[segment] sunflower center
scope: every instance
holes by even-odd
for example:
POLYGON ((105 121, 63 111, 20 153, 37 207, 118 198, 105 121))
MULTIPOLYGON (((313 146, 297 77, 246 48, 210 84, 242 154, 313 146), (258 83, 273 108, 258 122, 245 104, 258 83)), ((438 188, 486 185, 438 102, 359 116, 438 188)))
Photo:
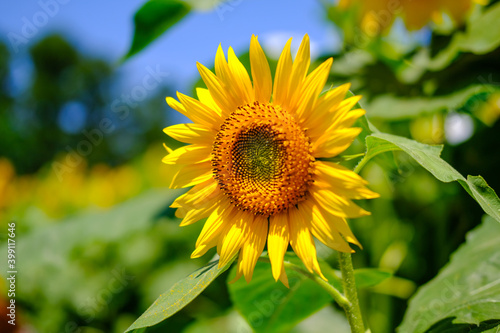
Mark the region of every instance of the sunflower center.
POLYGON ((312 157, 309 139, 293 117, 278 106, 255 102, 240 107, 229 116, 222 125, 215 139, 212 154, 212 163, 214 175, 221 189, 230 199, 233 204, 242 210, 265 216, 277 214, 288 209, 304 199, 313 175, 314 157, 312 157))

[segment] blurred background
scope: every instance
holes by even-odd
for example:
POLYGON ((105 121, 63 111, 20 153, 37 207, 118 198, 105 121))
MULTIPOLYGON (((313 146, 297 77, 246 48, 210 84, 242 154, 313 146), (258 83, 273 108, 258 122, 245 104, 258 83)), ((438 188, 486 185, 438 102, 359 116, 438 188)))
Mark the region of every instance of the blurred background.
MULTIPOLYGON (((305 33, 311 37, 312 68, 332 55, 334 63, 327 87, 352 82, 352 91, 363 96, 361 103, 371 121, 381 130, 430 144, 444 144, 443 158, 463 174, 482 175, 493 189, 500 188, 498 135, 500 128, 500 34, 486 22, 498 22, 500 14, 498 1, 488 3, 423 1, 414 9, 403 1, 396 8, 386 2, 246 0, 190 2, 191 10, 150 45, 129 57, 134 32, 134 15, 145 1, 34 0, 0 4, 0 211, 2 251, 6 251, 7 223, 16 222, 18 280, 16 293, 17 325, 4 327, 1 332, 123 332, 164 290, 210 260, 210 255, 194 260, 188 258, 203 223, 180 229, 169 205, 180 192, 167 189, 161 159, 165 153, 161 142, 176 146, 161 130, 166 126, 187 120, 168 107, 164 96, 174 96, 176 91, 191 95, 195 86, 202 85, 196 70, 196 61, 212 68, 217 45, 232 46, 247 66, 250 35, 257 34, 273 68, 286 40, 292 36, 294 51, 305 33)), ((401 152, 381 155, 363 169, 363 175, 382 198, 363 203, 373 215, 350 223, 365 248, 354 255, 355 267, 380 267, 396 274, 391 282, 361 291, 361 303, 372 332, 393 332, 400 323, 413 291, 436 275, 465 238, 466 233, 481 222, 483 211, 457 183, 443 184, 401 152)), ((226 272, 189 306, 148 332, 206 332, 211 331, 252 332, 233 306, 226 287, 226 272)), ((321 332, 335 324, 339 332, 349 332, 342 312, 334 304, 294 328, 291 332, 321 332)), ((320 247, 320 254, 335 267, 336 254, 320 247)), ((7 286, 2 278, 0 302, 7 304, 7 286)), ((363 142, 355 142, 348 153, 364 152, 363 142)))

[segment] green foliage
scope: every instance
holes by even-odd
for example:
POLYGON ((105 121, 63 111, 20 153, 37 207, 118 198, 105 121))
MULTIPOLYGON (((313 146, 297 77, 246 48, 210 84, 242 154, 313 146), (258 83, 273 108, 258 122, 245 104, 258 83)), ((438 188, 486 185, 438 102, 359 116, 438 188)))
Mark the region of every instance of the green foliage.
POLYGON ((191 9, 189 5, 185 2, 177 0, 149 0, 135 13, 134 20, 134 35, 132 43, 128 52, 124 58, 126 60, 143 49, 189 13, 191 9))
POLYGON ((227 264, 219 269, 218 264, 218 260, 211 262, 204 267, 199 269, 187 277, 179 281, 167 291, 159 296, 157 300, 125 331, 128 332, 140 332, 142 328, 152 326, 157 324, 173 315, 188 304, 203 291, 221 274, 230 267, 234 258, 227 264))
POLYGON ((370 268, 355 269, 355 274, 356 286, 359 288, 363 288, 372 287, 377 285, 392 277, 392 273, 378 269, 370 268))
POLYGON ((429 54, 420 54, 421 58, 416 61, 417 67, 410 70, 422 70, 426 69, 434 71, 441 70, 452 63, 461 52, 471 52, 475 54, 484 54, 492 51, 500 45, 500 36, 496 30, 491 28, 497 24, 500 19, 500 3, 497 3, 486 9, 482 13, 473 18, 464 32, 458 32, 454 34, 448 47, 443 50, 434 58, 430 58, 429 54))
MULTIPOLYGON (((305 275, 285 264, 285 269, 287 273, 290 288, 285 287, 281 282, 275 282, 272 277, 271 266, 268 262, 258 261, 252 279, 248 284, 243 278, 228 285, 231 298, 234 304, 250 325, 257 332, 286 332, 303 320, 330 303, 333 299, 316 283, 305 275)), ((365 288, 375 286, 391 277, 391 273, 374 269, 360 269, 355 271, 356 284, 358 288, 365 288)), ((324 275, 335 289, 342 291, 342 284, 340 278, 340 272, 332 269, 326 262, 320 260, 320 266, 324 275)), ((300 260, 292 254, 286 254, 284 263, 289 262, 295 266, 306 270, 300 260)), ((236 274, 236 267, 233 267, 227 281, 232 281, 236 274)))
MULTIPOLYGON (((286 288, 281 282, 275 282, 272 276, 270 263, 258 262, 255 268, 252 280, 249 284, 243 279, 228 285, 232 301, 253 329, 257 332, 283 332, 289 330, 301 321, 319 310, 331 302, 332 298, 320 287, 313 281, 301 274, 291 269, 286 269, 290 288, 286 288)), ((332 272, 323 272, 330 281, 337 281, 338 287, 340 283, 337 277, 332 276, 332 272)), ((235 275, 234 267, 229 277, 229 282, 235 275)), ((296 258, 287 256, 287 260, 298 262, 296 258)))
POLYGON ((468 102, 476 99, 478 95, 488 96, 492 93, 499 91, 498 87, 491 85, 474 85, 448 95, 427 97, 420 96, 416 97, 399 97, 391 95, 383 95, 374 99, 367 107, 369 118, 378 118, 386 120, 398 120, 415 118, 430 113, 434 113, 451 109, 459 109, 468 102))
MULTIPOLYGON (((79 214, 60 223, 37 228, 27 234, 17 234, 16 239, 16 256, 23 259, 18 261, 17 268, 20 273, 17 277, 18 286, 24 286, 15 293, 18 302, 30 302, 35 315, 32 321, 41 332, 56 332, 69 321, 83 325, 98 325, 110 307, 119 307, 124 293, 132 288, 139 278, 133 267, 133 255, 127 254, 125 258, 120 255, 121 249, 115 245, 127 239, 126 246, 141 257, 141 267, 147 264, 150 259, 156 255, 155 238, 150 235, 147 244, 142 243, 138 248, 131 237, 140 233, 145 234, 153 227, 153 222, 180 192, 171 190, 152 190, 117 206, 110 210, 99 210, 93 209, 79 214), (66 310, 77 314, 82 318, 75 322, 64 316, 66 310)), ((0 268, 7 272, 6 261, 1 261, 0 268)), ((41 216, 34 215, 30 218, 40 222, 41 216)), ((2 244, 1 250, 7 253, 6 244, 2 244)))
MULTIPOLYGON (((455 318, 447 325, 464 323, 478 325, 488 320, 497 319, 495 326, 499 324, 500 316, 500 253, 497 248, 500 243, 500 225, 487 216, 479 227, 469 233, 466 243, 459 248, 453 255, 450 261, 433 280, 421 287, 410 301, 409 307, 402 324, 399 329, 400 332, 424 332, 434 324, 447 318, 455 318)), ((439 332, 445 331, 444 326, 439 332)))
POLYGON ((398 150, 403 150, 417 161, 423 167, 433 174, 436 178, 443 182, 458 181, 467 191, 481 206, 485 212, 500 222, 500 200, 494 191, 487 184, 482 177, 478 177, 470 176, 466 179, 445 161, 440 157, 443 146, 433 146, 420 143, 406 138, 384 133, 375 133, 366 138, 367 149, 367 153, 356 168, 359 170, 372 158, 377 155, 384 152, 398 150))

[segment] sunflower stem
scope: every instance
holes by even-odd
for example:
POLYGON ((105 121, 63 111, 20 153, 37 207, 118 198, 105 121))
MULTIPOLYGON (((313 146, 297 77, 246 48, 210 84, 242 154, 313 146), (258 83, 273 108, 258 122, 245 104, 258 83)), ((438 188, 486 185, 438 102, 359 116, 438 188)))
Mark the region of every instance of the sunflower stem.
POLYGON ((345 297, 346 297, 350 306, 343 307, 350 325, 352 333, 364 333, 365 330, 358 299, 356 286, 351 254, 349 253, 339 252, 339 262, 342 275, 343 284, 345 297))
POLYGON ((292 269, 295 271, 312 280, 322 288, 330 295, 331 295, 336 302, 343 308, 349 307, 351 305, 348 299, 341 294, 340 291, 317 275, 313 274, 294 264, 286 261, 284 263, 285 267, 292 269))

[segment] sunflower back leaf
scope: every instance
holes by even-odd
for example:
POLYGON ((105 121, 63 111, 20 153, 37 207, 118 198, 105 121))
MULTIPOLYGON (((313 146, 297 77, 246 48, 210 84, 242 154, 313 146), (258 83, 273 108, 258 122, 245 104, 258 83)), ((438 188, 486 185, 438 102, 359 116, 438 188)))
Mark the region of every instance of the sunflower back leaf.
POLYGON ((466 178, 440 157, 443 145, 427 145, 413 140, 398 136, 385 133, 374 133, 366 138, 367 152, 365 156, 356 167, 355 171, 359 172, 364 165, 372 158, 377 155, 385 152, 402 150, 412 157, 415 161, 430 172, 434 177, 443 182, 447 182, 458 181, 471 196, 476 200, 486 213, 499 222, 500 222, 500 200, 495 192, 486 182, 481 176, 469 176, 466 178))
POLYGON ((435 278, 420 288, 410 301, 408 309, 398 332, 413 332, 417 333, 426 332, 481 332, 500 325, 500 253, 497 246, 500 242, 500 226, 489 217, 485 217, 481 225, 468 234, 467 242, 463 245, 452 255, 451 260, 440 272, 435 278))
POLYGON ((205 290, 217 277, 229 268, 234 260, 234 258, 224 266, 218 269, 218 260, 209 263, 203 267, 197 270, 187 277, 178 282, 164 293, 160 295, 154 303, 124 332, 142 332, 139 330, 148 327, 153 326, 159 323, 173 315, 185 307, 195 298, 205 290))

